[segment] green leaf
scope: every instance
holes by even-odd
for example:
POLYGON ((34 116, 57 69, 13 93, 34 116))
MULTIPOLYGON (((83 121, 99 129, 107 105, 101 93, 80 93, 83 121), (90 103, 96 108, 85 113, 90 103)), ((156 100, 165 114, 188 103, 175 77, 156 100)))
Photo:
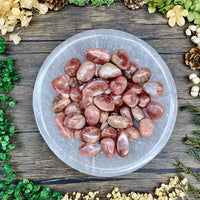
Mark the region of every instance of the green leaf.
POLYGON ((200 25, 200 16, 199 18, 195 18, 194 23, 195 24, 200 25))
POLYGON ((150 6, 148 6, 148 12, 152 14, 153 13, 156 11, 156 7, 150 6))
POLYGON ((6 155, 4 153, 0 153, 0 160, 5 160, 6 159, 6 155))
POLYGON ((189 13, 188 11, 188 14, 187 18, 189 22, 192 22, 195 18, 195 13, 190 11, 189 13))
POLYGON ((194 11, 199 12, 200 12, 200 3, 197 3, 195 6, 194 11))
POLYGON ((10 149, 14 149, 15 147, 15 145, 13 144, 9 144, 8 147, 10 149))
POLYGON ((185 0, 185 6, 184 4, 185 9, 189 10, 190 6, 192 5, 192 1, 190 0, 185 0))
POLYGON ((68 1, 70 4, 74 4, 78 6, 84 6, 89 3, 90 0, 69 0, 68 1))

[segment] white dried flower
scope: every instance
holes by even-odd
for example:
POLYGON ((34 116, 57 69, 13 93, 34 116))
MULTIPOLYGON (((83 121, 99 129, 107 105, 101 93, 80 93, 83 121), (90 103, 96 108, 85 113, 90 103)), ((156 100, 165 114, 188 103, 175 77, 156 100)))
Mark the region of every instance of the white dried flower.
POLYGON ((185 30, 185 34, 188 36, 191 36, 192 34, 191 30, 189 28, 185 30))
POLYGON ((191 80, 196 77, 198 76, 194 73, 193 73, 189 75, 189 80, 191 80))
POLYGON ((195 92, 199 92, 200 89, 199 86, 195 86, 197 85, 193 86, 192 85, 191 91, 195 92))
POLYGON ((16 46, 17 45, 20 43, 21 39, 21 37, 17 34, 11 34, 9 38, 11 42, 12 40, 16 46))
POLYGON ((200 28, 197 28, 196 33, 200 33, 200 28))
POLYGON ((189 28, 191 31, 195 32, 197 29, 198 28, 194 25, 190 25, 189 28))
POLYGON ((192 80, 193 83, 195 84, 199 84, 200 82, 200 78, 198 77, 194 77, 192 80))
POLYGON ((200 43, 200 38, 198 37, 197 36, 193 42, 196 44, 200 43))
POLYGON ((192 36, 191 39, 192 43, 193 42, 199 37, 195 36, 192 36))
POLYGON ((35 5, 35 9, 36 7, 38 9, 40 14, 46 14, 48 11, 48 6, 46 4, 38 3, 35 5))
POLYGON ((197 97, 198 96, 198 92, 196 92, 190 91, 190 95, 193 97, 197 97))

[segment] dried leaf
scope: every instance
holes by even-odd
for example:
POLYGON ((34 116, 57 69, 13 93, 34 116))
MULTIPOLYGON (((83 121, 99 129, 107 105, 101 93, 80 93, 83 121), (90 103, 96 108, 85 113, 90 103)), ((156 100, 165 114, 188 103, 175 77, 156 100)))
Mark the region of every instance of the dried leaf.
POLYGON ((17 34, 11 34, 9 38, 11 42, 12 41, 13 41, 15 45, 19 44, 21 40, 21 37, 17 34))
POLYGON ((7 26, 7 32, 13 32, 14 30, 14 26, 7 26))
POLYGON ((11 2, 8 1, 4 2, 4 3, 3 7, 2 12, 8 12, 9 11, 11 6, 11 2))
POLYGON ((32 16, 33 13, 30 11, 26 11, 25 15, 28 16, 32 16))
POLYGON ((5 35, 7 33, 7 29, 3 28, 1 30, 2 35, 5 35))
POLYGON ((3 26, 5 22, 5 19, 4 18, 0 18, 0 26, 3 26))
POLYGON ((28 17, 30 18, 26 17, 26 19, 22 21, 21 22, 21 26, 23 26, 27 27, 29 24, 32 18, 33 17, 28 17))
POLYGON ((33 5, 35 0, 20 0, 20 3, 22 8, 31 9, 33 8, 33 5))
POLYGON ((12 8, 12 11, 13 15, 19 16, 20 14, 20 9, 18 8, 12 8))
POLYGON ((46 14, 48 11, 48 6, 45 4, 38 3, 36 8, 38 9, 40 14, 46 14))
MULTIPOLYGON (((8 32, 13 32, 18 24, 21 24, 21 27, 27 27, 32 19, 33 11, 32 13, 33 9, 31 8, 36 8, 40 14, 46 14, 48 10, 48 6, 44 3, 39 3, 39 0, 0 0, 0 30, 2 35, 4 35, 8 32)), ((21 37, 17 35, 11 35, 12 41, 16 44, 17 44, 21 41, 21 37)))

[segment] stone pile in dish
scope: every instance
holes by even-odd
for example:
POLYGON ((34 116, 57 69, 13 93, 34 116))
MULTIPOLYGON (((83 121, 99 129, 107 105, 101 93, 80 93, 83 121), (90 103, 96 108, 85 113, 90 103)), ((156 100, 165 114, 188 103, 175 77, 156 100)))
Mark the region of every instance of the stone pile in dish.
POLYGON ((102 150, 108 158, 112 158, 116 152, 121 157, 128 157, 130 141, 136 141, 141 136, 147 138, 153 134, 154 128, 154 120, 161 118, 164 113, 164 109, 162 105, 155 101, 151 101, 151 97, 158 97, 162 95, 163 91, 163 87, 162 83, 155 81, 149 81, 151 77, 151 71, 145 67, 139 69, 135 62, 131 61, 128 54, 125 50, 117 50, 112 55, 107 50, 95 48, 90 48, 85 50, 84 54, 86 59, 82 64, 78 58, 73 58, 68 61, 64 67, 65 74, 55 78, 52 82, 52 86, 58 94, 53 100, 52 111, 56 113, 55 122, 60 131, 65 138, 70 139, 74 136, 79 140, 84 143, 79 149, 80 154, 87 157, 94 157, 102 150), (138 127, 134 126, 134 121, 138 121, 138 127))

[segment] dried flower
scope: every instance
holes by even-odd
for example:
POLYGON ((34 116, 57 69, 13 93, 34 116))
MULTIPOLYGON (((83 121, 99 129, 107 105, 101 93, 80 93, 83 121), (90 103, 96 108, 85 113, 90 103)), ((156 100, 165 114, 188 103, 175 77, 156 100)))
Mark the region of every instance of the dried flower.
POLYGON ((10 41, 13 41, 15 45, 19 44, 21 40, 21 37, 17 34, 11 34, 9 37, 10 41))
POLYGON ((168 26, 174 27, 176 23, 180 26, 183 26, 185 24, 185 20, 184 17, 188 16, 188 11, 186 9, 182 10, 182 7, 179 5, 177 5, 172 8, 174 9, 172 9, 167 12, 167 16, 165 17, 169 18, 168 24, 170 25, 168 26))
MULTIPOLYGON (((161 186, 155 189, 154 195, 147 193, 130 192, 129 194, 122 193, 120 192, 118 187, 115 187, 112 192, 107 194, 106 197, 105 197, 101 199, 108 200, 178 200, 179 198, 184 199, 188 199, 187 196, 187 185, 188 183, 186 178, 185 177, 182 181, 176 176, 172 178, 171 177, 168 184, 161 184, 161 186)), ((88 200, 99 200, 99 198, 95 196, 100 192, 96 191, 98 192, 89 192, 87 195, 79 193, 74 192, 71 196, 68 193, 64 196, 62 200, 81 200, 79 199, 88 200)))
MULTIPOLYGON (((48 9, 47 5, 38 2, 38 0, 1 0, 0 3, 0 30, 2 35, 4 35, 8 32, 13 32, 19 24, 22 27, 27 27, 32 19, 32 8, 34 8, 38 9, 40 14, 46 14, 48 10, 48 9)), ((15 41, 15 45, 16 44, 22 39, 17 35, 15 36, 11 36, 13 41, 15 41)))
POLYGON ((185 58, 185 62, 189 67, 190 65, 190 68, 194 70, 199 69, 200 69, 200 47, 195 47, 197 48, 193 48, 187 53, 186 53, 185 58))

